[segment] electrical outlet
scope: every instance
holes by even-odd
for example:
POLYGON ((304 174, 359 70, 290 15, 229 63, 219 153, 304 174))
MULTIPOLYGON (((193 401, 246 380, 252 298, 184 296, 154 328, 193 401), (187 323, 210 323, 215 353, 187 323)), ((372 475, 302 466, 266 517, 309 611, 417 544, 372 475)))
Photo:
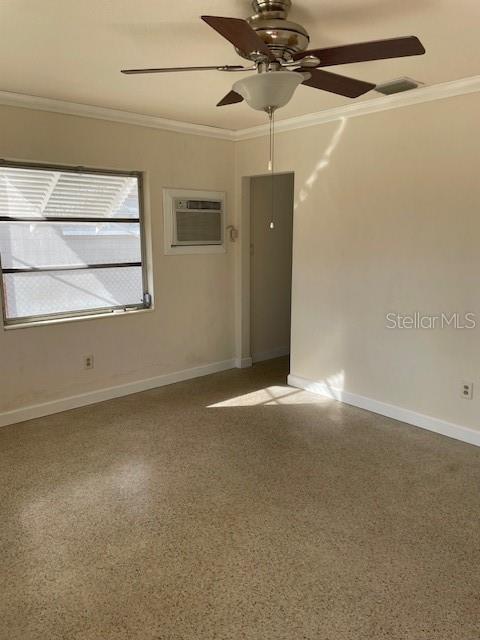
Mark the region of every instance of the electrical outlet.
POLYGON ((93 369, 94 367, 94 356, 92 355, 86 355, 83 357, 84 369, 93 369))
POLYGON ((461 394, 462 398, 470 400, 473 398, 473 382, 469 382, 465 381, 463 382, 462 383, 461 390, 461 394))

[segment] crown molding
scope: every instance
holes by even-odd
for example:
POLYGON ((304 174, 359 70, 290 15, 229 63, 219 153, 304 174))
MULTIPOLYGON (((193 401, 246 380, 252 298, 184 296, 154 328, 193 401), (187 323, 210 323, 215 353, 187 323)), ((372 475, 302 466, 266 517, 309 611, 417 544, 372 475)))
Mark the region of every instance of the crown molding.
POLYGON ((125 111, 96 106, 16 93, 0 91, 0 106, 10 106, 84 117, 122 123, 180 133, 232 140, 234 139, 234 131, 210 126, 195 124, 125 111))
MULTIPOLYGON (((284 120, 277 120, 275 126, 276 133, 284 132, 314 126, 330 122, 399 108, 448 98, 473 93, 480 91, 480 75, 449 82, 419 88, 399 94, 372 99, 322 111, 284 120)), ((270 127, 266 124, 250 128, 235 131, 234 139, 238 141, 261 137, 267 135, 270 127)))
MULTIPOLYGON (((237 130, 230 130, 214 127, 177 121, 119 110, 15 93, 0 91, 0 106, 10 106, 91 118, 187 134, 234 141, 241 141, 268 135, 268 124, 237 130)), ((473 93, 480 91, 480 75, 424 87, 396 95, 381 97, 349 104, 335 108, 278 121, 276 123, 276 132, 279 133, 318 125, 346 118, 350 118, 448 98, 473 93)))

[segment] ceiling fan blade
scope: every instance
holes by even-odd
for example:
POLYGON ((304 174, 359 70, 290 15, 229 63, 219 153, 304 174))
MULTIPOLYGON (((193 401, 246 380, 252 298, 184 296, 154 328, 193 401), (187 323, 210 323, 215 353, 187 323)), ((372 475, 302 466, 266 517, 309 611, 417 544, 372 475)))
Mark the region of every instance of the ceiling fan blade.
POLYGON ((414 36, 403 37, 334 47, 320 49, 310 50, 295 54, 294 59, 300 59, 308 55, 316 56, 320 59, 320 67, 360 62, 410 56, 421 55, 425 54, 425 49, 419 39, 414 36))
POLYGON ((197 66, 183 67, 161 68, 130 69, 121 70, 122 74, 146 74, 161 73, 178 72, 201 71, 215 70, 228 72, 231 71, 237 71, 248 70, 247 68, 240 65, 226 65, 222 66, 197 66))
POLYGON ((274 61, 275 57, 267 45, 257 34, 245 20, 236 18, 211 16, 201 16, 202 20, 214 29, 241 51, 246 54, 259 53, 274 61))
POLYGON ((244 100, 242 96, 238 93, 232 90, 219 102, 218 102, 216 106, 218 107, 242 102, 244 100))
POLYGON ((314 88, 319 89, 340 95, 351 98, 355 98, 360 96, 375 88, 374 84, 321 70, 313 69, 304 69, 312 76, 302 82, 305 85, 314 88))

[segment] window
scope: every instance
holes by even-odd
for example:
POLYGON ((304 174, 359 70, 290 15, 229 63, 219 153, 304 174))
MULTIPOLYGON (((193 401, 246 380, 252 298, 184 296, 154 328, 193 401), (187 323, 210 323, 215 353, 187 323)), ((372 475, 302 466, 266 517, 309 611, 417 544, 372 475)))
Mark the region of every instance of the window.
POLYGON ((164 189, 164 237, 166 254, 197 253, 225 253, 225 192, 194 191, 190 190, 164 189))
POLYGON ((2 163, 0 167, 0 254, 3 316, 5 325, 31 323, 49 319, 85 316, 142 309, 150 306, 150 296, 147 290, 141 198, 142 185, 141 174, 2 163))

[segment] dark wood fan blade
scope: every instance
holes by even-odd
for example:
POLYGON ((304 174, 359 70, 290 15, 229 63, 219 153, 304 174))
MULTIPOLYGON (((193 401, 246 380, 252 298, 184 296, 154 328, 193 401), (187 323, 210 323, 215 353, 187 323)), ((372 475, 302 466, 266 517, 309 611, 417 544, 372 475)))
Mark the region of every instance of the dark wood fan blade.
POLYGON ((312 76, 308 79, 303 81, 304 85, 314 88, 319 89, 340 95, 351 98, 355 98, 360 96, 375 88, 376 85, 359 80, 321 70, 313 69, 304 69, 312 76))
POLYGON ((241 102, 243 101, 243 97, 235 91, 231 90, 221 101, 217 103, 217 107, 228 105, 241 102))
POLYGON ((130 69, 121 70, 121 73, 126 74, 145 74, 162 73, 177 72, 200 71, 214 70, 223 71, 239 71, 247 68, 240 65, 226 65, 224 66, 201 66, 183 67, 161 68, 130 69))
POLYGON ((255 32, 245 20, 236 18, 211 16, 200 16, 203 20, 236 47, 246 54, 260 53, 271 59, 275 59, 275 57, 263 40, 255 32))
POLYGON ((414 36, 405 37, 340 46, 321 49, 309 50, 301 53, 295 54, 294 58, 298 60, 307 55, 317 56, 320 60, 320 67, 352 63, 401 57, 420 55, 425 54, 425 49, 419 39, 414 36))

